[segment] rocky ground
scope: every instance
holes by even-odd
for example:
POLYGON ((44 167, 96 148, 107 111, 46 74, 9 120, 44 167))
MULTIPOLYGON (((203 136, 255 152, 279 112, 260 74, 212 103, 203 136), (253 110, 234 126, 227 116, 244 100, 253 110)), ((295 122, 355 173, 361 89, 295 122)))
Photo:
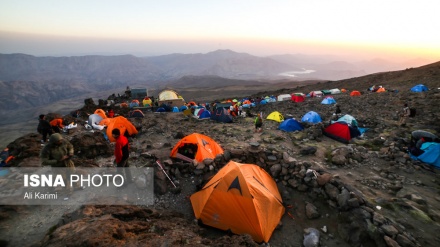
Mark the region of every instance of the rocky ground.
MULTIPOLYGON (((308 98, 304 103, 278 102, 251 108, 249 113, 254 114, 262 112, 265 117, 274 110, 281 112, 284 116, 299 119, 307 112, 313 110, 321 115, 324 123, 317 125, 306 125, 305 131, 288 133, 278 130, 278 122, 264 120, 263 133, 254 133, 253 118, 236 118, 233 123, 226 124, 186 117, 179 113, 157 113, 147 112, 144 119, 130 119, 139 130, 139 134, 131 139, 131 165, 155 167, 155 158, 162 160, 180 190, 176 192, 161 171, 155 171, 155 205, 150 207, 124 206, 1 206, 1 229, 0 233, 1 245, 18 246, 141 246, 257 246, 249 236, 239 236, 198 225, 195 221, 189 198, 206 176, 219 169, 229 160, 260 165, 271 174, 277 182, 286 210, 279 227, 275 230, 268 244, 272 246, 302 246, 306 229, 313 228, 320 232, 320 246, 436 246, 440 241, 437 233, 440 229, 440 181, 439 172, 428 165, 412 160, 405 150, 411 131, 421 129, 440 133, 440 91, 431 86, 439 81, 434 79, 430 85, 433 90, 423 93, 409 93, 409 84, 390 84, 400 92, 369 93, 362 89, 363 96, 351 97, 347 94, 333 95, 343 112, 356 118, 360 126, 369 129, 362 137, 353 139, 347 146, 322 135, 322 127, 328 124, 334 111, 334 105, 321 105, 321 98, 308 98), (170 151, 180 138, 194 132, 205 134, 217 141, 225 150, 225 154, 206 164, 190 164, 169 158, 170 151), (397 127, 398 112, 406 102, 417 108, 417 118, 411 118, 405 127, 397 127), (315 170, 318 175, 315 179, 307 169, 315 170)), ((99 130, 92 133, 84 127, 81 119, 77 128, 64 136, 72 142, 77 152, 74 161, 77 166, 99 167, 111 165, 113 145, 106 142, 99 130)), ((19 166, 39 166, 38 154, 41 149, 38 134, 28 134, 7 145, 17 158, 12 165, 19 166)), ((305 92, 315 88, 311 86, 306 88, 287 89, 272 93, 291 93, 299 89, 305 92)), ((83 109, 92 113, 98 106, 89 105, 83 109)), ((315 89, 330 86, 316 84, 315 89)), ((119 111, 122 116, 127 112, 119 111)))

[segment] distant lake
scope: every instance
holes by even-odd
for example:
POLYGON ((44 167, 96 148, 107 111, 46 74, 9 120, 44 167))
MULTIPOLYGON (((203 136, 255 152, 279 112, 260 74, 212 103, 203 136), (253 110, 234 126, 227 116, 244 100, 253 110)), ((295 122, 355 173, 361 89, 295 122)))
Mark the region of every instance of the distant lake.
POLYGON ((304 69, 301 71, 289 71, 278 74, 282 76, 293 77, 299 77, 296 75, 309 74, 316 72, 315 70, 310 70, 304 69))

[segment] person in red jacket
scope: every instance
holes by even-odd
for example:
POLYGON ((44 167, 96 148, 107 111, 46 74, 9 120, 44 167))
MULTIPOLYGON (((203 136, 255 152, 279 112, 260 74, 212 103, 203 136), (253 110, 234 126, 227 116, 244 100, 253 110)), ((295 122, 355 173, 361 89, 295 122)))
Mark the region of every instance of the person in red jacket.
POLYGON ((122 176, 122 171, 124 171, 125 175, 123 175, 125 180, 124 184, 130 183, 132 178, 131 175, 129 168, 128 160, 129 156, 129 144, 128 140, 125 136, 121 134, 119 129, 116 128, 112 130, 112 134, 116 141, 114 153, 115 157, 115 162, 119 171, 118 174, 119 172, 122 176))
POLYGON ((50 123, 51 127, 53 131, 53 132, 57 133, 61 133, 61 131, 65 126, 63 124, 63 119, 59 118, 56 118, 50 121, 50 123))
POLYGON ((114 110, 111 108, 108 110, 108 114, 107 114, 109 118, 113 118, 115 114, 114 110))

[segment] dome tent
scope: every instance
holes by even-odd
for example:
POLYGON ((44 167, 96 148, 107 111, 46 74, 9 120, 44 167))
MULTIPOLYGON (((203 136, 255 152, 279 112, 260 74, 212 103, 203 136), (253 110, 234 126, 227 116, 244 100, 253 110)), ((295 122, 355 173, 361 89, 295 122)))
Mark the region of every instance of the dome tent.
POLYGON ((268 120, 274 120, 272 121, 280 122, 284 121, 284 117, 283 116, 280 112, 276 111, 275 111, 271 113, 265 118, 268 120))
POLYGON ((180 158, 186 154, 182 154, 182 151, 189 146, 193 149, 193 153, 194 157, 186 157, 189 158, 194 159, 199 162, 203 162, 204 159, 208 158, 215 159, 216 155, 221 154, 224 152, 222 148, 219 144, 209 137, 205 135, 197 133, 193 133, 183 138, 179 141, 177 143, 172 150, 169 157, 176 158, 180 158))
POLYGON ((284 121, 279 125, 279 129, 287 132, 298 131, 300 131, 304 129, 302 125, 296 120, 292 118, 291 118, 284 121))
POLYGON ((414 92, 421 92, 428 91, 428 89, 425 85, 421 84, 419 84, 411 88, 411 91, 414 92))
POLYGON ((223 230, 230 230, 236 234, 248 234, 257 242, 268 242, 273 232, 278 225, 285 211, 280 193, 276 184, 272 177, 262 168, 253 164, 243 164, 231 161, 221 168, 217 173, 201 190, 193 194, 190 198, 194 213, 196 218, 200 220, 204 224, 223 230))
POLYGON ((323 121, 322 120, 319 114, 313 111, 310 111, 304 115, 301 120, 303 122, 315 123, 319 123, 323 121))

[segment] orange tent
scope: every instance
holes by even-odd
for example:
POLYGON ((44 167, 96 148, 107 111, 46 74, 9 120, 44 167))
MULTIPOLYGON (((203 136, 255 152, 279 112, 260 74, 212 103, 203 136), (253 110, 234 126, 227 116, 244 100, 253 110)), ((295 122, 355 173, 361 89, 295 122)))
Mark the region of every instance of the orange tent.
POLYGON ((99 109, 95 110, 94 114, 96 114, 100 116, 104 119, 108 118, 107 117, 105 111, 102 109, 99 109))
POLYGON ((197 150, 194 150, 194 160, 201 162, 206 158, 210 158, 214 159, 217 154, 222 154, 224 151, 220 145, 208 136, 201 134, 197 133, 193 133, 181 139, 174 147, 171 152, 170 157, 175 158, 182 158, 181 151, 187 146, 185 145, 191 144, 195 145, 197 150))
POLYGON ((282 200, 276 184, 272 177, 262 168, 253 164, 241 164, 230 160, 199 192, 192 194, 190 198, 194 213, 196 218, 201 220, 203 224, 224 230, 230 230, 236 234, 249 234, 257 242, 268 242, 274 230, 278 225, 285 210, 282 204, 282 200))
POLYGON ((350 94, 350 96, 361 96, 361 93, 358 91, 352 91, 350 94))
POLYGON ((126 130, 130 136, 138 133, 137 129, 135 127, 129 120, 124 117, 120 116, 113 118, 107 118, 102 120, 99 124, 100 125, 106 125, 107 127, 106 134, 111 143, 116 141, 112 135, 112 130, 116 128, 120 129, 121 135, 125 135, 124 134, 126 130))
POLYGON ((347 90, 345 89, 341 89, 342 94, 343 93, 347 92, 347 90))
POLYGON ((385 88, 382 87, 380 88, 375 92, 379 93, 382 92, 386 92, 385 88))

